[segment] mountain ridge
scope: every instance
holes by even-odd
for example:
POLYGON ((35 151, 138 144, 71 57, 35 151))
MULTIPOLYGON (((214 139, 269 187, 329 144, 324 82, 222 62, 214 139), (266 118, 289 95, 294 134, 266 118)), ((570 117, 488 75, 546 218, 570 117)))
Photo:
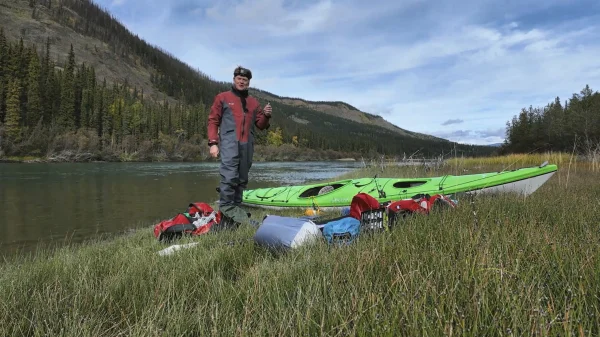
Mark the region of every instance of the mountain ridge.
MULTIPOLYGON (((14 1, 0 0, 0 6, 5 9, 0 15, 6 35, 14 39, 22 39, 28 44, 42 45, 49 41, 51 54, 59 65, 67 59, 69 47, 74 47, 79 62, 94 66, 98 80, 105 79, 110 83, 126 83, 137 90, 142 90, 145 98, 149 98, 161 104, 180 104, 198 106, 203 109, 209 108, 213 98, 218 92, 229 89, 230 83, 216 80, 178 59, 160 47, 151 45, 126 28, 109 13, 91 1, 61 0, 20 0, 14 1)), ((304 145, 314 148, 347 151, 376 151, 382 153, 411 153, 420 148, 431 154, 447 152, 457 144, 447 140, 403 129, 387 121, 381 116, 363 112, 347 103, 338 101, 315 102, 299 98, 284 97, 256 88, 251 88, 252 93, 261 100, 271 100, 279 103, 278 114, 273 117, 274 130, 281 127, 283 142, 288 143, 304 139, 304 145), (307 131, 302 128, 311 122, 314 127, 307 131)), ((459 150, 468 152, 487 151, 483 147, 458 145, 459 150)))
MULTIPOLYGON (((61 41, 75 41, 74 46, 84 46, 83 50, 76 50, 79 57, 85 60, 89 60, 95 57, 107 60, 106 61, 95 64, 98 76, 106 77, 110 84, 117 78, 119 83, 124 81, 126 77, 118 77, 125 72, 111 67, 113 62, 120 62, 119 58, 112 55, 111 47, 104 41, 101 46, 96 43, 97 39, 92 38, 83 34, 74 34, 66 27, 62 25, 57 26, 52 24, 54 22, 44 6, 45 1, 38 1, 36 6, 32 8, 33 14, 31 20, 20 20, 24 23, 16 23, 13 16, 3 16, 4 27, 19 27, 18 33, 13 29, 8 29, 6 33, 14 39, 20 38, 24 32, 31 38, 25 39, 38 44, 42 44, 46 42, 39 38, 43 34, 50 36, 51 43, 62 45, 61 47, 51 48, 51 54, 59 59, 67 59, 68 44, 61 41), (43 23, 45 29, 33 25, 37 22, 43 23), (52 29, 59 33, 53 37, 51 33, 52 29), (56 38, 60 35, 64 38, 56 38)), ((262 89, 252 87, 251 91, 260 97, 279 99, 283 104, 304 107, 357 122, 379 126, 406 136, 442 140, 447 140, 429 135, 410 131, 399 127, 380 116, 363 111, 345 102, 339 101, 313 101, 301 98, 281 96, 262 89)), ((142 74, 144 80, 137 76, 129 76, 130 84, 135 85, 155 99, 160 99, 161 95, 157 93, 150 80, 151 75, 137 63, 134 56, 128 55, 127 59, 134 63, 123 62, 122 67, 126 68, 126 72, 142 74)), ((222 83, 222 89, 226 90, 229 85, 225 82, 217 81, 199 70, 195 70, 188 64, 184 63, 191 71, 195 71, 201 76, 218 83, 222 83)), ((64 5, 64 10, 76 17, 80 18, 79 14, 64 5)), ((147 45, 162 51, 167 55, 174 57, 171 53, 157 46, 149 44, 147 45)), ((137 37, 138 36, 123 25, 122 29, 137 37)), ((109 12, 96 4, 102 10, 112 17, 109 12)), ((61 0, 55 2, 62 4, 61 0)))
POLYGON ((267 99, 275 99, 287 105, 298 106, 304 107, 332 115, 348 119, 356 122, 379 126, 398 133, 404 136, 409 136, 424 139, 433 139, 443 141, 448 141, 448 140, 430 135, 411 131, 400 127, 386 120, 382 116, 363 111, 343 101, 313 101, 301 98, 295 97, 280 96, 258 88, 249 88, 255 95, 267 99), (341 110, 342 114, 337 114, 341 110))

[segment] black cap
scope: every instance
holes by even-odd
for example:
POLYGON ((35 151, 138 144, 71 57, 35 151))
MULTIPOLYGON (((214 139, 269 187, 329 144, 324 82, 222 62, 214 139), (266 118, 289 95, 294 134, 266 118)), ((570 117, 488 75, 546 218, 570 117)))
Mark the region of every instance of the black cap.
POLYGON ((248 78, 250 80, 252 77, 252 73, 249 69, 239 66, 234 70, 234 77, 239 75, 240 76, 248 78))

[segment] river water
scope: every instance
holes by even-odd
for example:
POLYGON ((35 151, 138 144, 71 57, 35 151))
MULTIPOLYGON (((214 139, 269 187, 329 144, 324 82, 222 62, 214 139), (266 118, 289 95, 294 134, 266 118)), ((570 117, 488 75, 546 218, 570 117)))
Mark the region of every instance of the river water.
MULTIPOLYGON (((203 163, 102 163, 0 164, 0 256, 31 251, 40 246, 56 245, 62 242, 78 242, 104 233, 118 233, 130 229, 149 226, 185 210, 190 202, 207 202, 211 204, 219 198, 215 189, 219 184, 218 162, 203 163)), ((339 175, 360 167, 361 163, 349 162, 271 162, 267 163, 254 163, 250 172, 250 188, 277 186, 284 184, 298 184, 310 181, 332 179, 339 175)))

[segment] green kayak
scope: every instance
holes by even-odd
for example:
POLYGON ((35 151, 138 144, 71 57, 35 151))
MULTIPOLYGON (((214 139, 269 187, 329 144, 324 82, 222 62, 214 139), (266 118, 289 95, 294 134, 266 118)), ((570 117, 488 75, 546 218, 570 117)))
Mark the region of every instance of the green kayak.
POLYGON ((534 192, 550 178, 557 170, 557 166, 545 163, 539 166, 495 172, 455 176, 449 175, 426 178, 364 178, 343 180, 306 185, 285 186, 269 188, 252 189, 244 191, 243 198, 243 204, 249 206, 274 209, 289 208, 304 208, 316 206, 322 209, 337 208, 349 206, 353 197, 359 193, 366 193, 374 197, 380 202, 394 201, 409 198, 418 194, 436 194, 453 195, 459 193, 484 193, 515 192, 527 196, 534 192))

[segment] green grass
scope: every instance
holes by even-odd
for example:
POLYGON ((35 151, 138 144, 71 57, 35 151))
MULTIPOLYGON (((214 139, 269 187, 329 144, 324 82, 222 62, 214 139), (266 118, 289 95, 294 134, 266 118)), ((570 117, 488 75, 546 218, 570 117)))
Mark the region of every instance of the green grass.
MULTIPOLYGON (((181 242, 201 242, 196 246, 162 258, 156 253, 168 245, 156 242, 149 227, 112 239, 14 258, 0 266, 0 335, 116 336, 121 335, 145 336, 236 335, 283 336, 346 335, 413 336, 465 335, 470 336, 588 336, 600 334, 600 232, 598 228, 600 216, 600 185, 597 172, 575 165, 569 170, 565 165, 540 189, 528 198, 509 195, 474 199, 473 203, 461 199, 458 209, 410 218, 388 232, 372 236, 365 235, 348 247, 330 247, 321 242, 282 254, 274 254, 252 243, 253 228, 244 226, 235 232, 212 233, 181 242)), ((413 174, 410 168, 387 168, 382 175, 413 174)), ((255 211, 254 218, 260 219, 263 213, 255 211)))

